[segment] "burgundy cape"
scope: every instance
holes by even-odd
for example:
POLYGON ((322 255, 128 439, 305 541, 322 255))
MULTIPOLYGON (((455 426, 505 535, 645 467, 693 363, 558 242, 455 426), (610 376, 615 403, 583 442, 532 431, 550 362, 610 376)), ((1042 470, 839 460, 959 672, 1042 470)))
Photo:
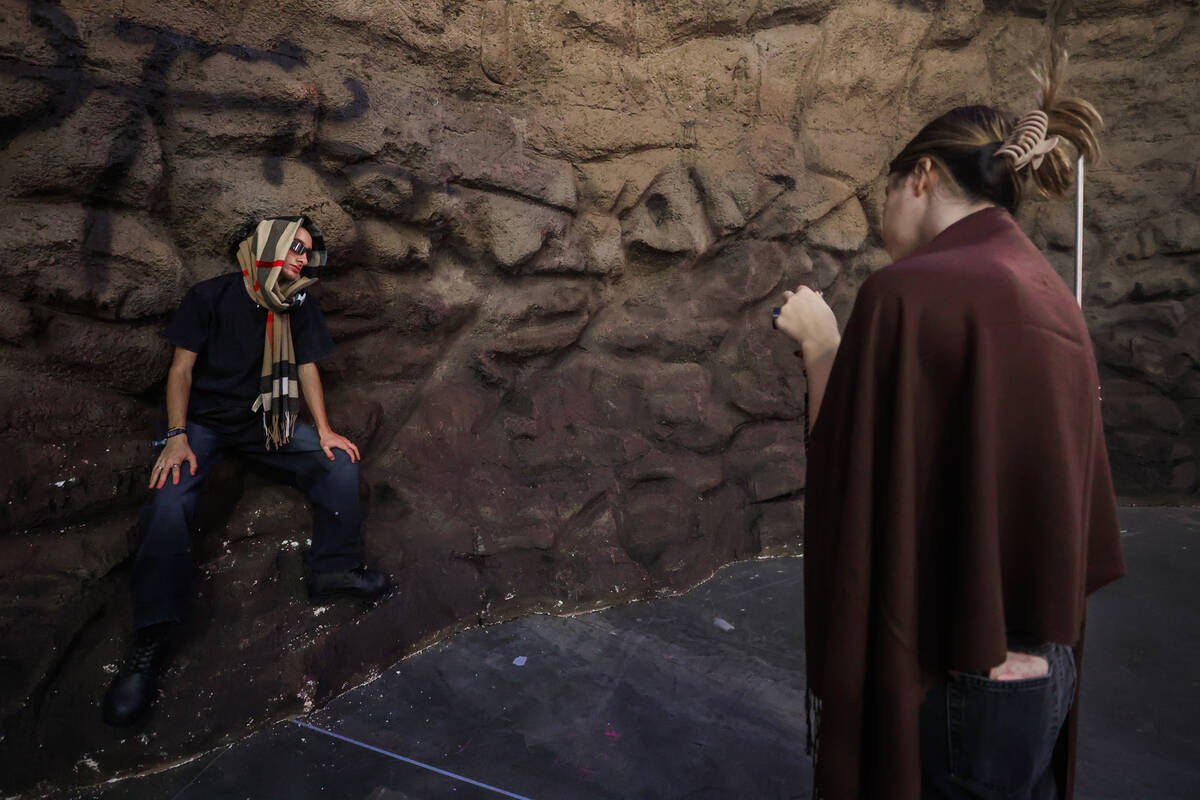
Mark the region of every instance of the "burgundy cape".
MULTIPOLYGON (((805 540, 806 638, 808 684, 819 725, 815 733, 815 798, 918 800, 921 778, 917 715, 927 689, 950 670, 984 672, 1006 660, 1006 635, 1081 647, 1087 595, 1124 574, 1114 494, 1101 421, 1097 368, 1085 322, 1071 292, 1006 211, 992 207, 959 220, 919 251, 870 276, 856 298, 810 440, 805 540)), ((1059 742, 1055 764, 1064 798, 1070 798, 1075 710, 1059 742)))

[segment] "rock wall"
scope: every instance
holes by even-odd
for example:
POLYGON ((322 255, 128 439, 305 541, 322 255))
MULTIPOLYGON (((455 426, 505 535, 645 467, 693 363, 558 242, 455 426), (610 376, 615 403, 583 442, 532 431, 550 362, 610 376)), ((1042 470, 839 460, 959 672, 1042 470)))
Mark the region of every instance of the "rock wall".
MULTIPOLYGON (((85 781, 198 752, 261 721, 305 708, 451 629, 535 610, 564 611, 690 586, 730 559, 798 551, 803 517, 802 381, 790 346, 766 324, 782 290, 802 282, 824 290, 843 322, 863 277, 888 263, 877 233, 885 163, 924 122, 952 105, 984 101, 1022 111, 1034 101, 1026 66, 1056 24, 1074 55, 1073 85, 1107 116, 1107 161, 1089 176, 1087 311, 1103 372, 1106 422, 1120 492, 1132 497, 1196 496, 1200 414, 1200 121, 1195 114, 1200 46, 1195 1, 1106 0, 1051 10, 1046 0, 758 0, 415 0, 64 2, 4 0, 0 8, 0 239, 0 708, 2 788, 85 781), (299 212, 315 217, 330 243, 330 267, 317 290, 340 350, 323 368, 333 423, 362 448, 369 555, 396 576, 400 593, 375 609, 310 609, 300 595, 308 519, 299 494, 227 463, 205 489, 197 604, 154 718, 145 729, 117 736, 101 727, 96 703, 123 650, 132 523, 146 484, 169 350, 158 333, 188 285, 228 270, 228 239, 250 217, 299 212)), ((1061 202, 1032 204, 1022 222, 1065 275, 1070 271, 1073 209, 1061 202)))

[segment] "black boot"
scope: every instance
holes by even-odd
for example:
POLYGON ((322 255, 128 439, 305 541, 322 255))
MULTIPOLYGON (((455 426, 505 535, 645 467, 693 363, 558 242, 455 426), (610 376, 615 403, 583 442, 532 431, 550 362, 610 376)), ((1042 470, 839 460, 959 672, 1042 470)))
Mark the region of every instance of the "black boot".
POLYGON ((121 727, 131 725, 144 715, 152 703, 156 693, 158 674, 165 660, 170 623, 160 623, 135 632, 125 664, 106 692, 103 704, 103 720, 109 725, 121 727))
POLYGON ((390 587, 388 577, 385 573, 363 566, 351 570, 332 572, 318 572, 311 574, 308 584, 309 598, 314 601, 321 601, 338 596, 346 596, 364 599, 374 600, 386 593, 390 587))

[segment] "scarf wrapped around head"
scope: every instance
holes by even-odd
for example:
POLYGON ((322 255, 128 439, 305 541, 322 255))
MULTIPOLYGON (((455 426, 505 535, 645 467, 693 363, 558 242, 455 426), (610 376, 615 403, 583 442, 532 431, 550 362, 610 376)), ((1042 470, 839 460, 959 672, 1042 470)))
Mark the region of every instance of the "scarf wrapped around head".
POLYGON ((317 270, 327 262, 322 233, 306 216, 265 219, 260 222, 252 235, 239 244, 237 258, 254 301, 268 311, 259 394, 253 405, 254 412, 262 408, 267 448, 278 448, 290 442, 299 410, 299 381, 290 324, 290 313, 296 305, 295 296, 316 281, 317 270), (279 282, 285 258, 301 226, 308 231, 314 241, 306 265, 297 279, 284 286, 279 282))

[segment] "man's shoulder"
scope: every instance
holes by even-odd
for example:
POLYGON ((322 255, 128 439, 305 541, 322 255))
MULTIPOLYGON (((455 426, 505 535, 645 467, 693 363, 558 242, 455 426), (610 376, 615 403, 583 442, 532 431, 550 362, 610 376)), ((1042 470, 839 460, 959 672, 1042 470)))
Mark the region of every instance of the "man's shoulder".
POLYGON ((214 308, 228 302, 240 292, 244 291, 243 285, 243 276, 237 272, 231 272, 201 281, 195 284, 189 289, 185 303, 198 303, 214 308))
POLYGON ((203 296, 214 296, 227 291, 230 287, 240 285, 243 275, 239 272, 229 272, 198 282, 191 287, 191 292, 203 296))

